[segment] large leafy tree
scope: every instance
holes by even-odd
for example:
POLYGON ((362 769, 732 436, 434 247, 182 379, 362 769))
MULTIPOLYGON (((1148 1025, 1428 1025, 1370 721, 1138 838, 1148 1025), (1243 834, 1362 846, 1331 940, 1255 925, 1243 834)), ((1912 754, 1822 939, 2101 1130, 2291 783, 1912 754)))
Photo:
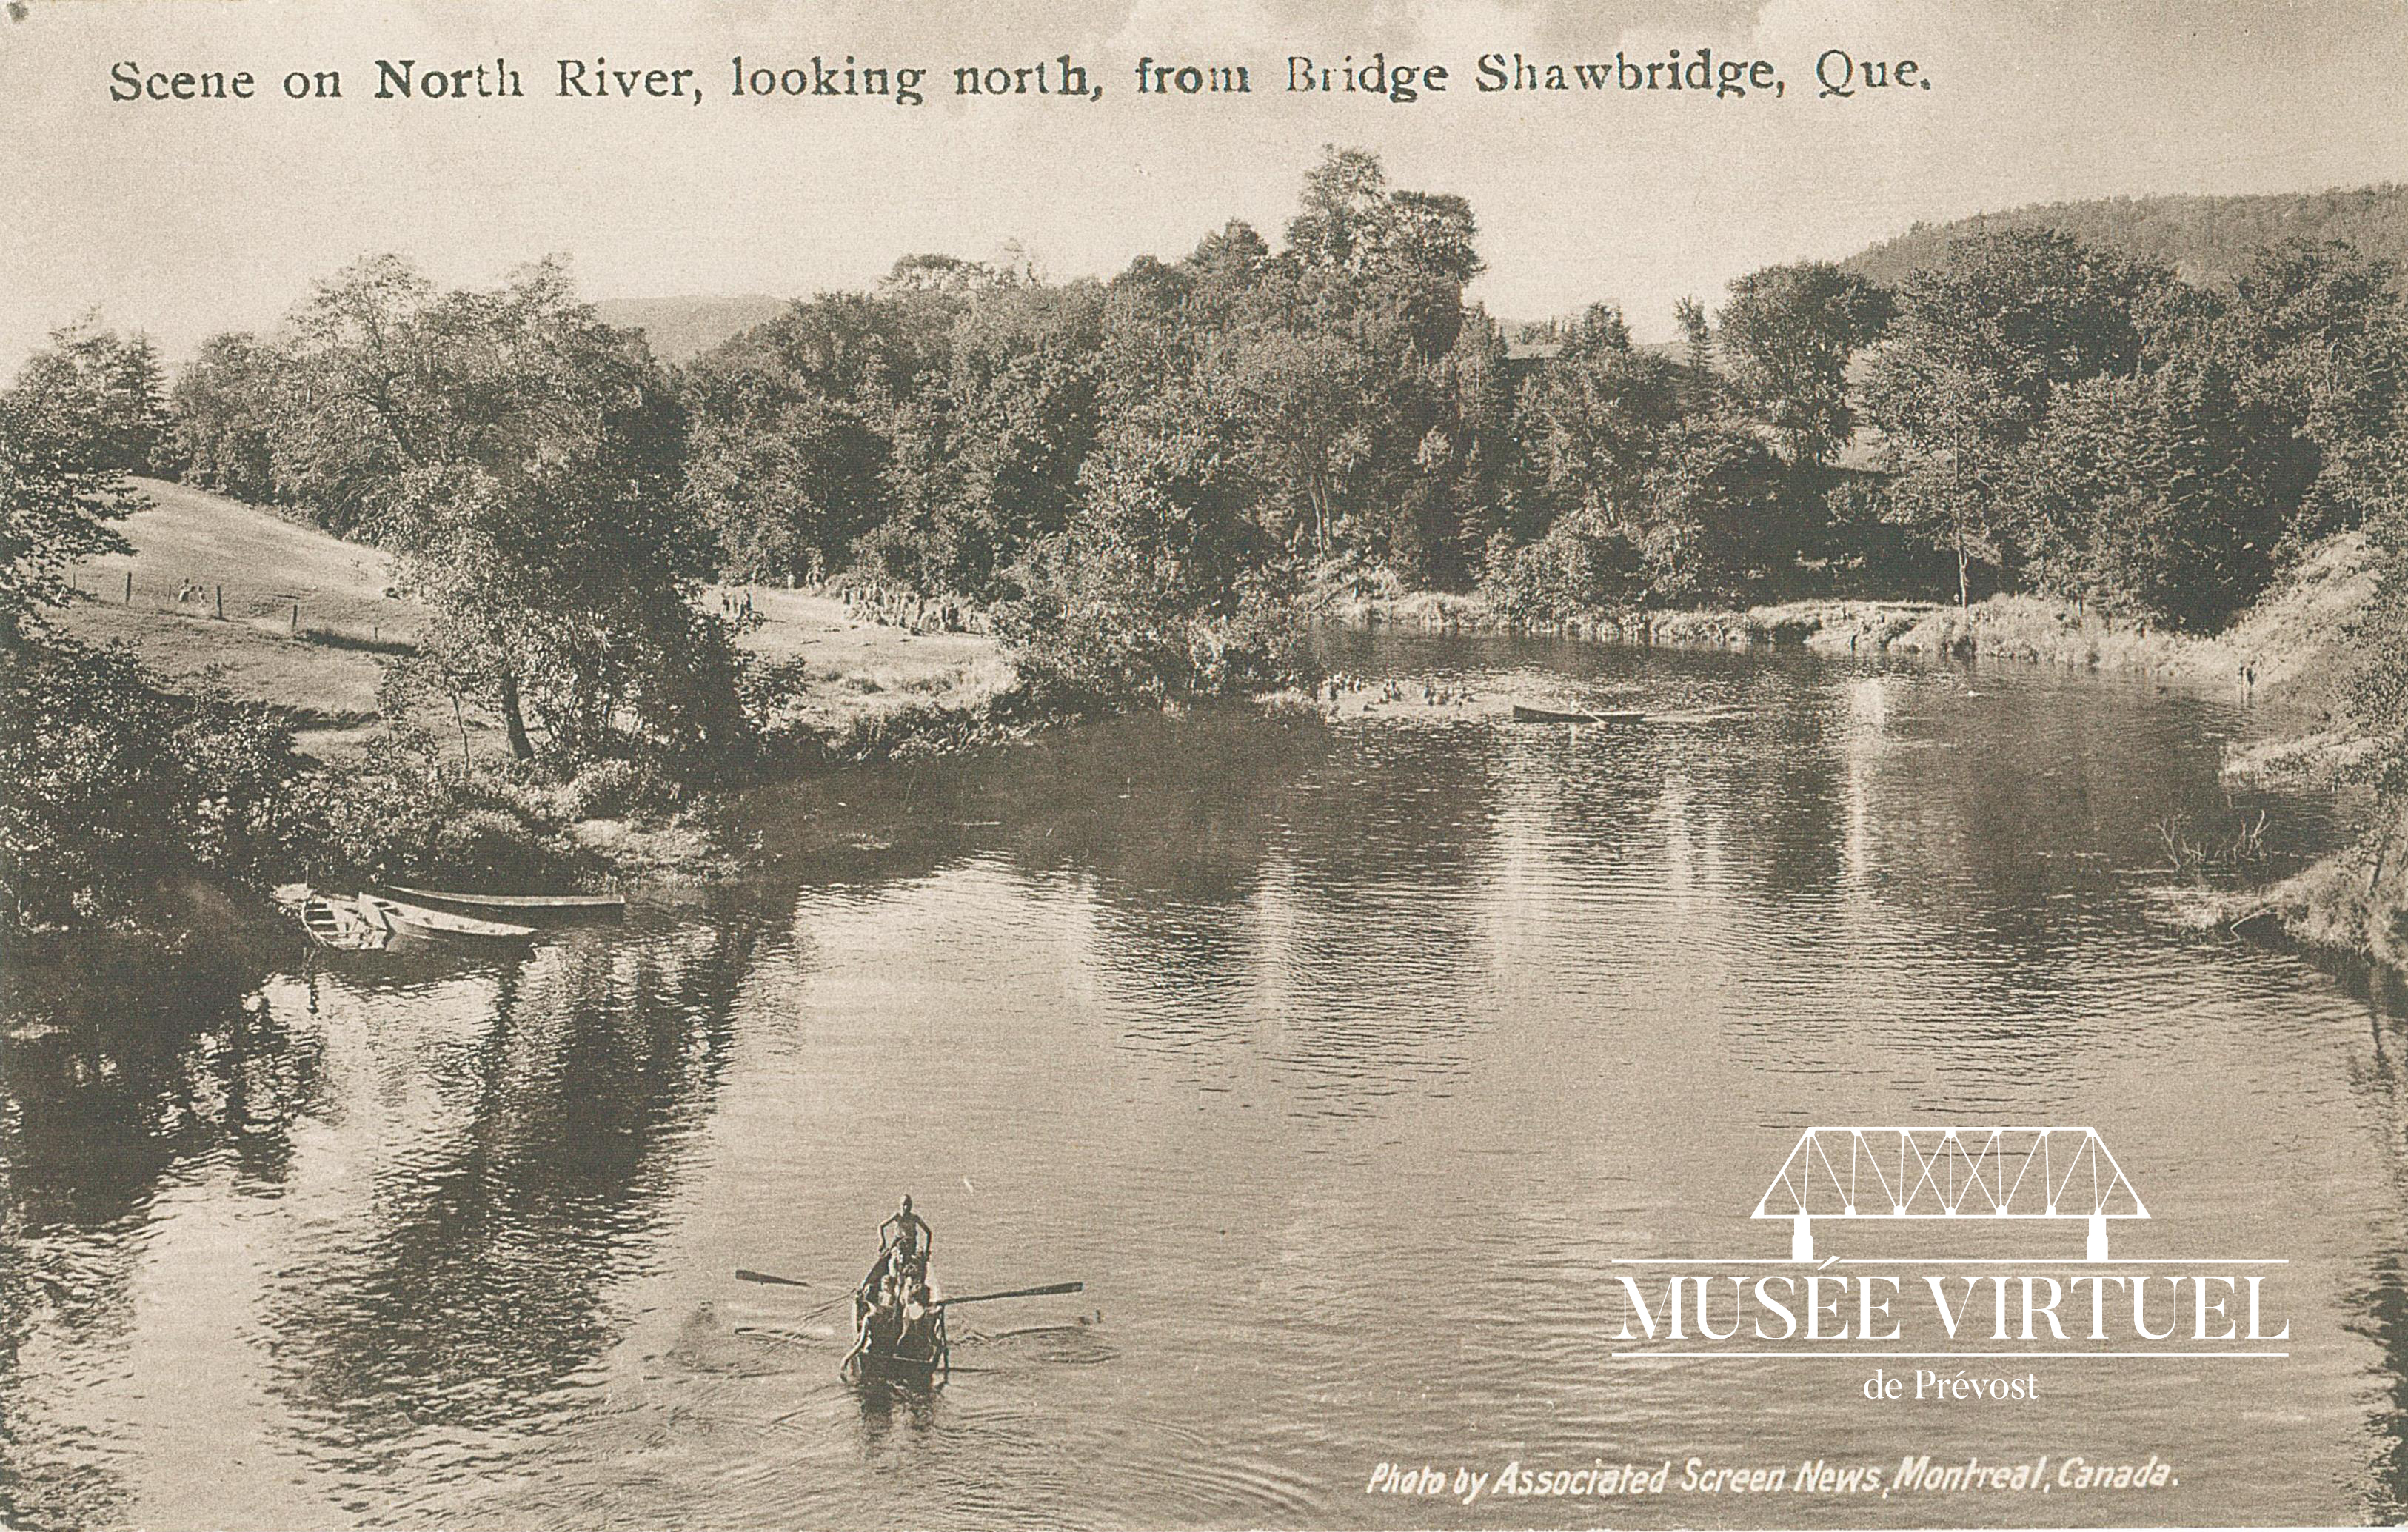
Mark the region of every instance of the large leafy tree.
POLYGON ((878 567, 912 587, 988 601, 1010 598, 1021 586, 1020 563, 1031 546, 1067 525, 1078 498, 1079 472, 1102 426, 1104 288, 1090 281, 1054 286, 1018 279, 990 284, 966 304, 948 335, 945 368, 925 374, 914 396, 896 417, 896 453, 886 475, 893 517, 871 542, 878 567))
POLYGON ((688 447, 688 489, 717 535, 724 569, 751 579, 783 580, 839 568, 849 561, 854 541, 876 525, 889 508, 884 480, 894 454, 894 419, 922 369, 943 364, 945 332, 924 322, 932 302, 870 294, 823 294, 697 358, 682 379, 691 414, 688 447))
POLYGON ((1021 647, 1023 669, 1034 691, 1057 705, 1099 706, 1237 692, 1288 680, 1299 666, 1304 638, 1283 566, 1251 510, 1259 489, 1229 437, 1214 429, 1201 402, 1182 394, 1167 396, 1113 430, 1085 463, 1080 504, 1070 523, 1037 548, 1028 595, 1007 609, 1005 629, 1021 647))
POLYGON ((1855 426, 1846 372, 1852 358, 1881 336, 1895 311, 1890 294, 1868 279, 1828 263, 1813 262, 1761 269, 1733 280, 1719 317, 1720 345, 1731 382, 1749 413, 1771 428, 1792 464, 1819 467, 1832 463, 1855 426))
POLYGON ((2146 341, 2139 315, 2173 281, 2168 273, 2088 248, 2055 230, 1982 234, 1957 240, 1944 267, 1913 274, 1898 293, 1898 319, 1874 357, 1866 386, 1865 414, 1885 436, 1897 471, 1891 496, 1897 516, 1956 559, 1960 601, 1969 598, 1976 564, 2012 574, 2032 472, 2029 448, 2057 390, 2094 378, 2128 376, 2142 365, 2146 341))
POLYGON ((95 470, 132 474, 150 473, 168 465, 172 423, 163 374, 154 348, 145 336, 121 336, 88 314, 50 334, 49 346, 26 360, 15 385, 24 395, 41 400, 42 429, 55 439, 72 435, 70 449, 82 465, 95 470))
MULTIPOLYGON (((1474 360, 1456 351, 1465 322, 1464 287, 1482 270, 1470 206, 1459 196, 1391 188, 1377 156, 1332 149, 1309 175, 1279 255, 1252 262, 1255 279, 1228 308, 1205 355, 1206 390, 1242 424, 1241 441, 1268 492, 1265 522, 1274 532, 1326 555, 1347 548, 1421 578, 1445 578, 1462 563, 1457 491, 1484 403, 1462 390, 1488 387, 1474 360)), ((1235 247, 1198 251, 1198 264, 1215 274, 1254 256, 1243 239, 1235 247)))
POLYGON ((2280 422, 2249 407, 2220 363, 2183 356, 2141 374, 2090 379, 2060 391, 2036 445, 2028 536, 2033 574, 2042 589, 2096 604, 2103 609, 2197 630, 2212 630, 2232 618, 2270 582, 2287 518, 2315 468, 2280 422))
POLYGON ((286 363, 274 345, 248 333, 226 333, 210 337, 179 376, 171 395, 176 452, 185 480, 257 504, 280 498, 275 451, 286 363))
POLYGON ((68 571, 86 559, 129 549, 113 523, 143 502, 123 476, 139 442, 129 437, 124 395, 111 384, 108 359, 125 354, 113 336, 75 326, 57 335, 52 348, 29 359, 9 389, 0 393, 0 651, 15 656, 49 633, 44 611, 65 605, 74 596, 68 571))
POLYGON ((1558 515, 1574 515, 1599 533, 1620 533, 1637 541, 1651 516, 1650 476, 1683 413, 1687 381, 1680 364, 1636 349, 1620 310, 1597 304, 1563 330, 1560 347, 1523 387, 1518 407, 1518 429, 1537 483, 1558 515))
POLYGON ((325 425, 323 439, 303 441, 308 459, 329 469, 319 482, 350 499, 356 522, 398 557, 403 585, 434 607, 430 646, 455 682, 492 702, 520 758, 545 753, 569 760, 621 748, 731 745, 740 730, 730 634, 696 599, 713 551, 707 530, 682 493, 683 410, 638 336, 609 326, 577 298, 565 267, 541 262, 495 291, 440 294, 390 259, 365 263, 324 285, 292 327, 325 425))
POLYGON ((2315 460, 2316 480, 2299 500, 2289 533, 2294 545, 2338 528, 2363 526, 2408 497, 2408 303, 2396 265, 2339 244, 2287 240, 2265 248, 2236 278, 2230 302, 2220 307, 2212 336, 2221 358, 2234 368, 2244 403, 2292 430, 2315 460))

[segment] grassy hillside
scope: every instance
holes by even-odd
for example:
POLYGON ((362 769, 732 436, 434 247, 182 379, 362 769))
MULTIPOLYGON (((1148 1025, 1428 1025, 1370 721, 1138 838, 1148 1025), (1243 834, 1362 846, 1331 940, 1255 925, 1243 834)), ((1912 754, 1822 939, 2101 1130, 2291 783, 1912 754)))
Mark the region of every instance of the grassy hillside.
POLYGON ((2188 280, 2206 281, 2233 274, 2255 250, 2287 237, 2345 240, 2366 252, 2408 264, 2408 186, 2389 184, 2358 189, 2257 195, 2125 197, 2028 207, 1937 224, 1923 224, 1842 262, 1842 265, 1886 284, 1895 284, 1912 270, 1940 265, 1951 241, 1970 233, 2042 227, 2058 228, 2084 240, 2171 266, 2188 280))
MULTIPOLYGON (((381 554, 242 502, 172 482, 136 480, 153 504, 121 524, 134 553, 87 561, 73 575, 87 597, 60 615, 63 627, 88 641, 125 640, 154 670, 185 686, 213 681, 234 696, 282 708, 305 726, 303 747, 322 755, 341 755, 378 726, 377 692, 384 658, 412 651, 427 620, 425 608, 389 594, 390 567, 381 554)), ((1013 674, 993 638, 967 634, 916 636, 853 618, 835 596, 758 589, 743 593, 765 620, 744 641, 767 661, 804 661, 808 689, 793 700, 792 711, 823 728, 842 729, 878 714, 920 706, 962 707, 983 701, 1010 682, 1013 674)), ((466 720, 477 754, 499 753, 499 726, 471 709, 466 720)), ((449 737, 458 725, 448 712, 416 722, 449 737)))
POLYGON ((423 628, 424 609, 386 594, 391 576, 380 554, 239 502, 171 482, 137 480, 153 504, 121 524, 134 553, 89 561, 73 571, 77 587, 92 595, 62 614, 63 626, 89 641, 124 640, 162 675, 190 685, 210 677, 234 695, 285 709, 317 730, 310 742, 321 747, 375 719, 380 652, 408 651, 423 628))

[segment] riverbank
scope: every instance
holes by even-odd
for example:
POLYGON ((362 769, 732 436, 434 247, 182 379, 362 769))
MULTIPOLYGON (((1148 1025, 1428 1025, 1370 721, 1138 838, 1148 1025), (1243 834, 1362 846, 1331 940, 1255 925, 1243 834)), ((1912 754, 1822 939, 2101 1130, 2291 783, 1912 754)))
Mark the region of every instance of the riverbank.
POLYGON ((2371 596, 2375 578, 2373 558, 2361 534, 2328 538, 2226 632, 2190 636, 2143 623, 2102 618, 2060 601, 2028 595, 1995 595, 1962 609, 1948 603, 1846 599, 1805 600, 1737 609, 1598 610, 1539 629, 1502 619, 1477 594, 1399 591, 1373 577, 1318 593, 1319 616, 1346 625, 1465 633, 1534 631, 1608 641, 1719 647, 1796 644, 1824 651, 1990 658, 2078 668, 2128 671, 2204 684, 2234 685, 2259 697, 2279 693, 2318 707, 2347 623, 2371 596))
MULTIPOLYGON (((562 782, 535 781, 512 762, 498 718, 422 697, 394 717, 382 686, 388 663, 416 654, 429 617, 426 608, 394 593, 389 564, 380 553, 237 500, 173 482, 139 480, 150 505, 119 523, 133 551, 88 561, 71 573, 85 597, 58 615, 59 626, 85 643, 124 642, 165 686, 259 706, 291 727, 348 844, 327 848, 330 859, 373 855, 380 845, 417 845, 460 872, 516 866, 527 875, 687 884, 728 872, 741 852, 724 836, 722 791, 686 791, 613 761, 562 782)), ((1016 676, 999 643, 982 633, 918 633, 867 619, 832 593, 728 586, 705 592, 705 600, 754 616, 740 642, 761 664, 755 705, 766 743, 765 769, 796 770, 939 752, 1006 738, 1030 725, 1005 716, 1016 676)))
MULTIPOLYGON (((2348 532, 2322 541, 2227 630, 2189 636, 2140 623, 2100 618, 2066 603, 2032 596, 1995 596, 1964 608, 1934 603, 1816 599, 1731 609, 1594 612, 1545 630, 1561 636, 1618 642, 1725 648, 1794 644, 1827 652, 1983 659, 2148 676, 2162 682, 2224 690, 2276 709, 2286 724, 2269 737, 2230 749, 2223 773, 2233 786, 2354 795, 2346 780, 2373 747, 2341 723, 2336 688, 2348 671, 2349 625, 2369 607, 2378 578, 2377 557, 2361 534, 2348 532)), ((2238 892, 2200 891, 2181 901, 2175 919, 2186 926, 2274 931, 2301 945, 2408 969, 2408 881, 2396 866, 2378 881, 2374 856, 2354 846, 2270 887, 2238 892)), ((1499 619, 1478 595, 1398 592, 1392 583, 1358 576, 1319 593, 1322 616, 1348 625, 1458 633, 1529 631, 1499 619)))

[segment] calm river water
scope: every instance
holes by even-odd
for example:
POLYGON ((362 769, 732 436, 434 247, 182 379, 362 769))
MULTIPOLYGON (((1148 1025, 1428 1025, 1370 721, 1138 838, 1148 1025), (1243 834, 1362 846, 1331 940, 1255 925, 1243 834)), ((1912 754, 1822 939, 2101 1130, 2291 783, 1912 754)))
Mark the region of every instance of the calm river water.
MULTIPOLYGON (((2226 797, 2214 776, 2221 747, 2256 725, 2235 700, 2017 668, 1967 670, 1529 643, 1347 638, 1337 664, 1667 714, 1644 729, 1197 717, 1098 725, 971 759, 854 772, 758 799, 759 875, 504 959, 312 958, 280 937, 255 961, 170 962, 20 989, 0 1057, 0 1521, 35 1526, 1273 1526, 2370 1521, 2408 1512, 2408 1030, 2363 990, 2283 952, 2174 933, 2150 919, 2170 823, 2204 842, 2267 809, 2269 844, 2300 853, 2332 835, 2315 805, 2226 797), (2095 1124, 2155 1215, 2116 1228, 2116 1254, 2276 1256, 2291 1339, 2278 1359, 2040 1361, 2038 1401, 1870 1404, 1857 1360, 1615 1361, 1616 1256, 1786 1253, 1787 1227, 1747 1217, 1805 1124, 2095 1124), (2168 1461, 2177 1481, 2149 1493, 1444 1501, 1366 1493, 1376 1467, 1862 1463, 1954 1460, 2168 1461), (931 1402, 862 1396, 838 1382, 839 1300, 903 1192, 935 1224, 939 1269, 954 1293, 1079 1278, 1084 1294, 961 1310, 953 1383, 931 1402), (807 1289, 738 1282, 738 1267, 794 1275, 807 1289)), ((2080 1252, 2078 1223, 2027 1236, 2080 1252)))

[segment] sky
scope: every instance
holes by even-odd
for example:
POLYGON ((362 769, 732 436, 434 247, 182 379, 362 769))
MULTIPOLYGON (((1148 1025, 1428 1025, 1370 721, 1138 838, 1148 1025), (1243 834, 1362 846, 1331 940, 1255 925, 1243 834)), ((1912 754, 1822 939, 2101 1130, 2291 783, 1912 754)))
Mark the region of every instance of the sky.
POLYGON ((1672 304, 1768 263, 1841 256, 1914 224, 2035 202, 2106 195, 2309 190, 2400 179, 2408 154, 2408 82, 2384 61, 2408 57, 2408 7, 2373 0, 1230 0, 1214 6, 1159 0, 28 0, 0 33, 0 368, 12 370, 52 327, 91 308, 179 359, 212 332, 272 327, 315 280, 370 252, 401 251, 443 283, 492 284, 523 261, 564 251, 589 298, 809 293, 867 284, 909 251, 995 258, 1016 247, 1053 278, 1111 274, 1141 252, 1174 258, 1232 217, 1276 235, 1326 143, 1377 150, 1394 185, 1468 196, 1488 268, 1473 294, 1509 321, 1621 303, 1642 338, 1670 336, 1672 304), (1782 92, 1478 93, 1477 60, 1495 52, 1546 64, 1670 58, 1769 63, 1782 92), (920 107, 883 99, 732 96, 733 57, 781 69, 843 58, 927 71, 920 107), (1446 90, 1403 104, 1381 94, 1288 91, 1290 57, 1368 60, 1447 68, 1446 90), (526 94, 515 99, 375 99, 379 58, 445 71, 507 59, 526 94), (955 97, 954 68, 1032 66, 1068 52, 1103 94, 955 97), (695 72, 680 97, 561 98, 561 58, 695 72), (252 100, 111 100, 118 66, 137 81, 206 69, 254 74, 252 100), (1140 95, 1138 60, 1248 67, 1250 94, 1140 95), (1835 50, 1862 64, 1915 61, 1914 83, 1824 97, 1815 69, 1835 50), (342 99, 287 99, 285 75, 340 72, 342 99))

